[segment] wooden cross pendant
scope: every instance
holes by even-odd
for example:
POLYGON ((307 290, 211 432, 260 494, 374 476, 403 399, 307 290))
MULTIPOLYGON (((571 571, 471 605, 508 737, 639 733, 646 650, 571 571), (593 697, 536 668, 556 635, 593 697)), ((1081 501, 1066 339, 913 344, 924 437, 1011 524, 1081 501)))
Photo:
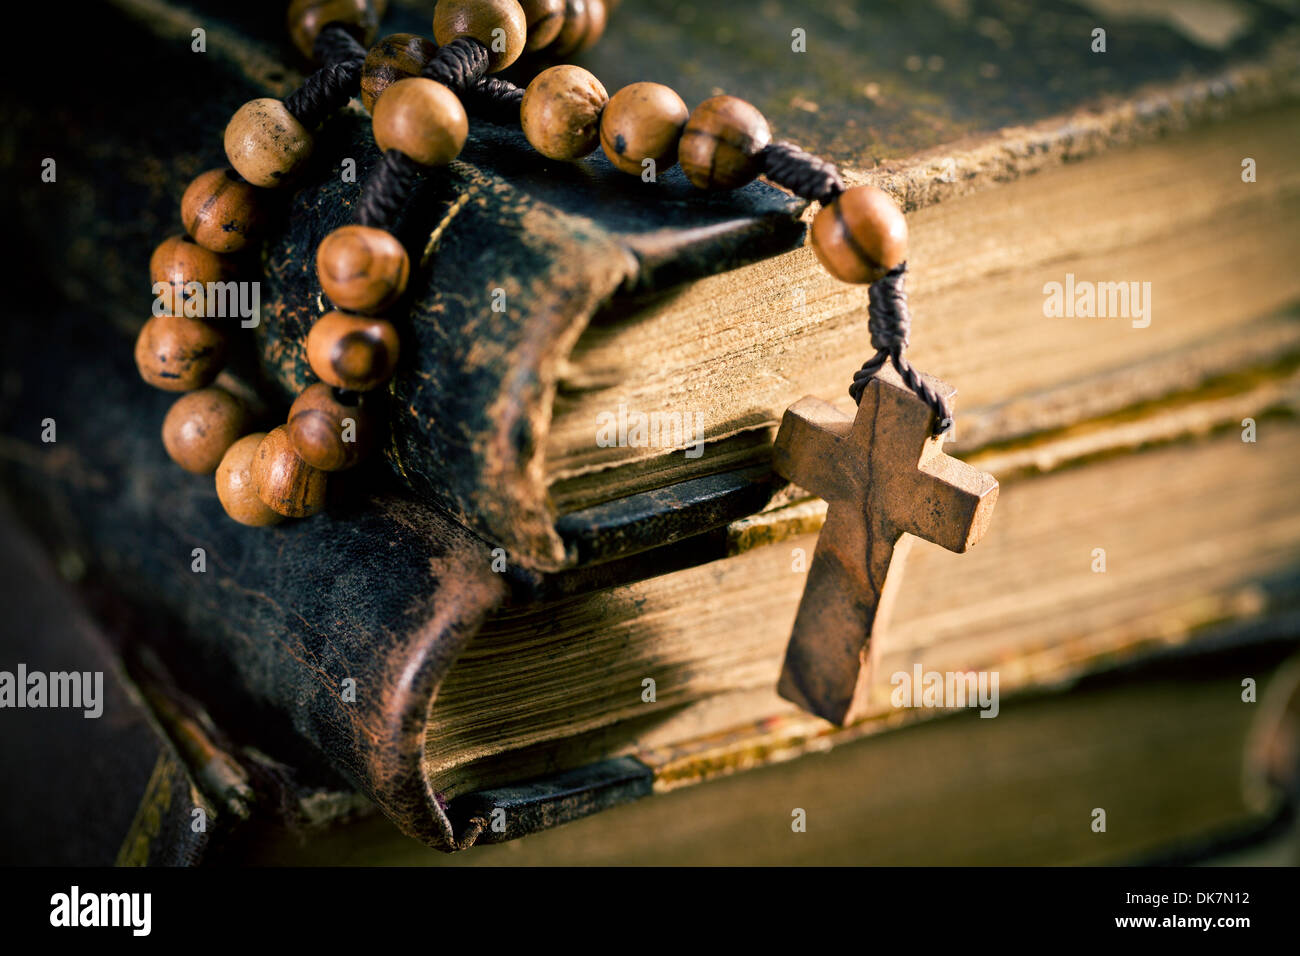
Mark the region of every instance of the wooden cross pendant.
MULTIPOLYGON (((775 444, 773 466, 778 473, 801 488, 826 499, 829 508, 808 575, 778 687, 780 695, 827 720, 843 725, 859 717, 870 683, 871 644, 882 635, 912 534, 956 552, 964 552, 981 540, 990 520, 1000 487, 994 477, 943 453, 942 438, 932 437, 933 412, 887 365, 869 383, 853 420, 822 400, 806 396, 786 410, 775 444)), ((928 384, 950 397, 954 390, 932 378, 928 384)))

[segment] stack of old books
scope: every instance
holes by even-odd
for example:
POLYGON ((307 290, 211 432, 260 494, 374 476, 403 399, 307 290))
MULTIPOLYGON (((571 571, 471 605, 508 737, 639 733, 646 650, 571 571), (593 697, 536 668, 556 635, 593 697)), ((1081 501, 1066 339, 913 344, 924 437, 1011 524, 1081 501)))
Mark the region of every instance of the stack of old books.
MULTIPOLYGON (((322 515, 265 532, 226 520, 210 482, 178 472, 156 438, 167 403, 131 375, 130 333, 148 312, 143 268, 189 177, 220 162, 221 119, 248 96, 286 91, 278 21, 247 4, 195 3, 209 29, 207 56, 188 52, 191 17, 151 0, 116 0, 95 11, 96 29, 122 46, 121 86, 88 92, 98 102, 17 103, 24 156, 58 155, 59 181, 8 198, 40 238, 26 302, 7 332, 4 486, 35 529, 93 594, 149 707, 221 756, 220 774, 178 750, 218 818, 233 824, 276 803, 320 825, 357 807, 338 793, 356 787, 407 834, 442 850, 507 840, 623 802, 832 747, 943 711, 897 704, 891 674, 996 672, 1001 702, 1165 649, 1286 636, 1300 600, 1300 493, 1294 475, 1300 383, 1300 79, 1296 24, 1279 8, 1255 7, 1223 22, 1011 4, 853 7, 837 4, 623 4, 606 37, 583 61, 612 88, 643 78, 672 84, 690 104, 724 89, 758 104, 777 133, 840 162, 848 180, 884 187, 909 211, 913 364, 959 388, 952 454, 993 473, 1004 486, 988 537, 961 557, 919 541, 911 552, 889 629, 876 641, 876 704, 865 721, 839 729, 784 702, 774 689, 825 506, 771 473, 770 444, 785 407, 808 394, 851 407, 846 386, 869 352, 865 290, 827 277, 806 245, 802 204, 765 183, 706 197, 672 169, 652 184, 616 172, 599 154, 573 166, 541 160, 513 129, 475 122, 462 160, 428 182, 407 221, 411 249, 439 236, 403 329, 405 362, 391 389, 392 434, 383 459, 322 515), (174 78, 126 122, 119 104, 145 64, 174 78), (40 291, 57 271, 69 302, 54 308, 40 291), (792 29, 804 29, 812 55, 791 50, 792 29), (289 789, 292 800, 265 798, 268 778, 289 789), (184 117, 183 128, 156 129, 155 115, 184 117), (40 441, 45 418, 58 421, 57 443, 40 441)), ((357 106, 321 139, 314 168, 264 249, 263 319, 241 376, 273 405, 308 380, 303 334, 322 308, 311 251, 348 213, 359 186, 337 175, 343 157, 374 162, 367 119, 357 106)), ((419 5, 393 4, 390 30, 425 30, 419 5)), ((948 721, 971 747, 996 720, 948 721)), ((847 770, 822 786, 863 789, 847 770)))

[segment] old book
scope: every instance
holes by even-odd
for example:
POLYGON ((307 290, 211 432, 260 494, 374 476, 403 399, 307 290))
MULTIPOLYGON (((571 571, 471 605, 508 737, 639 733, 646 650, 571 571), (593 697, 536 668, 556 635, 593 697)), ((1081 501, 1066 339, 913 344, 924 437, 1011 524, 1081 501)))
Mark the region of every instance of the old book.
POLYGON ((158 420, 168 397, 136 387, 117 333, 74 312, 46 313, 42 327, 20 322, 10 337, 24 365, 5 372, 21 384, 8 406, 18 429, 6 439, 3 484, 44 536, 84 564, 90 581, 124 596, 140 611, 127 622, 131 641, 150 648, 231 739, 318 774, 338 774, 370 796, 406 833, 445 849, 509 839, 625 800, 810 751, 935 713, 933 709, 894 706, 892 676, 902 671, 996 671, 1001 694, 1060 685, 1084 673, 1164 647, 1275 636, 1295 628, 1300 541, 1293 468, 1300 430, 1283 415, 1297 403, 1295 373, 1265 374, 1067 434, 979 461, 1006 481, 998 521, 979 550, 959 557, 917 544, 903 582, 892 631, 877 643, 878 707, 867 720, 841 732, 778 699, 773 688, 803 580, 798 553, 810 550, 822 516, 816 504, 793 502, 642 556, 548 577, 495 571, 488 547, 433 510, 383 491, 339 502, 317 519, 254 535, 226 520, 207 483, 180 481, 146 420, 158 420), (41 444, 38 423, 47 415, 62 424, 58 443, 41 444), (1242 442, 1240 418, 1257 418, 1256 442, 1242 442), (505 830, 488 827, 492 809, 509 807, 505 830), (194 548, 205 550, 206 571, 194 572, 194 548), (78 342, 78 362, 67 363, 66 340, 78 342), (1106 551, 1105 571, 1096 571, 1097 547, 1106 551))
MULTIPOLYGON (((819 505, 773 478, 763 462, 766 424, 783 399, 774 387, 738 419, 754 381, 727 384, 726 353, 685 334, 685 344, 711 356, 710 400, 741 426, 697 461, 597 461, 597 470, 556 479, 552 406, 580 426, 585 393, 618 387, 591 377, 609 354, 627 382, 642 321, 663 362, 675 329, 722 328, 698 303, 748 295, 769 258, 795 272, 807 264, 797 203, 759 183, 738 195, 643 206, 639 192, 597 159, 575 170, 544 169, 516 149, 515 134, 478 124, 464 160, 423 192, 424 241, 443 223, 427 286, 412 308, 410 363, 396 381, 390 466, 359 474, 328 514, 260 536, 225 521, 209 484, 177 473, 155 437, 167 400, 135 382, 128 343, 144 311, 135 279, 153 241, 175 226, 175 201, 188 177, 219 161, 218 138, 182 137, 111 105, 165 68, 156 111, 214 131, 242 98, 292 86, 273 47, 278 31, 251 3, 208 12, 211 55, 197 63, 187 49, 193 18, 146 0, 97 7, 91 27, 123 53, 122 73, 77 100, 13 106, 26 161, 59 149, 63 187, 5 197, 35 238, 34 264, 15 281, 8 349, 5 487, 44 536, 78 553, 94 579, 144 610, 129 630, 233 740, 364 790, 406 833, 445 849, 510 838, 626 799, 818 748, 922 714, 885 709, 842 737, 776 699, 771 689, 801 583, 796 560, 821 522, 819 505), (660 300, 629 319, 617 311, 644 295, 660 300), (38 422, 58 421, 59 443, 41 443, 38 422), (496 806, 510 808, 504 832, 487 823, 496 806), (71 296, 73 307, 49 304, 52 284, 71 296), (507 312, 490 309, 494 289, 506 289, 507 312), (195 547, 207 554, 207 572, 191 569, 195 547), (496 545, 506 548, 506 572, 493 570, 496 545)), ((961 386, 957 450, 1008 481, 991 539, 955 563, 917 548, 891 638, 877 646, 886 690, 892 667, 998 667, 1007 692, 1053 684, 1154 647, 1283 627, 1295 595, 1294 491, 1282 463, 1293 457, 1294 290, 1278 267, 1292 247, 1277 222, 1294 201, 1285 130, 1295 71, 1276 12, 1262 9, 1247 31, 1205 46, 1164 25, 1128 26, 1160 56, 1126 62, 1133 75, 1100 72, 1035 17, 1009 3, 980 27, 980 50, 958 50, 969 24, 934 17, 809 14, 846 57, 863 31, 885 66, 861 89, 881 124, 796 97, 807 78, 760 68, 733 49, 727 75, 687 78, 690 101, 722 82, 749 86, 780 132, 837 157, 911 155, 880 174, 918 213, 917 298, 916 362, 961 386), (1232 334, 1192 295, 1172 301, 1191 318, 1137 328, 1042 315, 1046 277, 1099 279, 1129 259, 1183 295, 1169 261, 1197 263, 1197 279, 1243 245, 1251 253, 1212 273, 1232 334), (1041 64, 981 88, 980 62, 1002 62, 998 26, 1027 34, 1087 81, 1055 87, 1041 64), (1097 181, 1125 195, 1159 194, 1163 207, 1110 233, 1088 207, 1087 170, 1114 163, 1097 181), (1223 174, 1244 199, 1217 188, 1219 123, 1236 123, 1278 177, 1243 184, 1239 156, 1223 174), (963 224, 994 220, 1015 251, 943 224, 945 207, 963 224), (967 112, 925 116, 936 83, 960 93, 967 112), (889 53, 910 46, 951 49, 942 71, 889 53), (1205 189, 1180 203, 1162 182, 1185 166, 1205 189), (990 289, 973 331, 948 314, 990 289), (1080 582, 1099 546, 1112 554, 1109 570, 1080 582), (1078 209, 1056 240, 1033 226, 1078 209), (1242 417, 1259 418, 1258 442, 1234 435, 1242 417), (1216 214, 1233 240, 1211 256, 1216 214), (959 273, 962 247, 979 241, 971 273, 959 273), (976 110, 996 91, 1009 106, 976 110), (968 428, 966 377, 977 392, 968 428), (1156 527, 1161 506, 1179 517, 1156 527)), ((308 250, 356 198, 327 157, 373 160, 362 117, 351 116, 321 139, 321 164, 267 248, 267 310, 253 370, 287 388, 302 378, 301 332, 319 310, 308 250)), ((807 278, 808 339, 820 343, 789 369, 798 387, 834 394, 867 349, 860 309, 807 278)), ((673 50, 625 3, 628 37, 592 58, 597 72, 629 81, 701 52, 708 31, 673 50)), ((769 31, 724 4, 698 15, 769 31)), ((845 97, 843 65, 813 79, 845 97)), ((784 301, 769 309, 776 325, 798 319, 784 301)), ((799 352, 805 337, 788 328, 774 339, 799 352)), ((423 26, 399 7, 393 29, 423 26)))

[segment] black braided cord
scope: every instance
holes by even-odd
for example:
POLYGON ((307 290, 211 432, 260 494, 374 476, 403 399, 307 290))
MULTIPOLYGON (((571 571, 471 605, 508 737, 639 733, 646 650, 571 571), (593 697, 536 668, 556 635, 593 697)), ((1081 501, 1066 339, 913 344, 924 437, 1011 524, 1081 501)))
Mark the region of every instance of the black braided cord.
POLYGON ((792 142, 780 141, 769 144, 762 152, 763 171, 768 179, 801 197, 824 204, 831 203, 845 188, 837 166, 829 161, 809 153, 792 142))
POLYGON ((489 51, 481 42, 469 37, 459 37, 446 45, 438 48, 434 55, 420 72, 423 77, 434 80, 446 86, 461 97, 487 74, 489 62, 489 51))
POLYGON ((358 224, 392 231, 400 214, 416 187, 424 170, 422 166, 398 150, 390 149, 385 152, 364 184, 355 217, 358 224))
POLYGON ((506 80, 492 76, 484 76, 468 90, 463 98, 468 111, 475 116, 502 125, 520 125, 520 108, 524 93, 524 89, 506 80))
POLYGON ((367 55, 367 50, 356 38, 354 34, 341 23, 331 22, 322 27, 318 34, 313 47, 313 55, 322 64, 331 65, 357 59, 364 60, 367 55))
POLYGON ((308 130, 314 129, 331 113, 343 107, 359 91, 361 74, 366 51, 349 32, 337 23, 331 23, 322 28, 315 42, 314 53, 325 65, 308 76, 303 85, 284 100, 285 106, 308 130))
POLYGON ((420 75, 446 85, 461 98, 470 113, 493 122, 517 125, 519 121, 519 109, 524 93, 524 89, 504 79, 488 76, 489 52, 481 42, 469 37, 460 37, 437 50, 430 62, 423 69, 420 75))
MULTIPOLYGON (((938 436, 952 427, 952 414, 949 402, 932 389, 906 359, 904 353, 909 341, 911 320, 904 283, 905 261, 871 285, 869 292, 869 330, 875 353, 855 375, 849 391, 855 402, 860 403, 868 382, 889 360, 908 387, 935 412, 934 435, 938 436)), ((769 180, 801 197, 826 205, 836 200, 845 188, 840 172, 834 163, 810 153, 790 141, 778 141, 768 145, 762 152, 763 173, 769 180)))
POLYGON ((904 353, 909 341, 911 320, 904 283, 906 267, 905 261, 871 285, 869 292, 869 329, 872 345, 877 351, 855 374, 849 393, 859 405, 867 385, 888 359, 907 386, 933 410, 936 417, 933 434, 937 437, 952 426, 952 411, 948 400, 933 390, 907 360, 904 353))

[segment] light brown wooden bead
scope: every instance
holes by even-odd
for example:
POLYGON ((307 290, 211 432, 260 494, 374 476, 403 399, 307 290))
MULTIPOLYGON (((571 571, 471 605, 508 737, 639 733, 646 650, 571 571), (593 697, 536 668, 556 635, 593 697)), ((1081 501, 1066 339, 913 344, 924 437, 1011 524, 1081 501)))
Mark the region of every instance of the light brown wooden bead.
POLYGON ((360 99, 365 109, 373 114, 375 103, 383 92, 391 85, 404 79, 418 76, 436 52, 436 45, 424 37, 415 34, 399 33, 381 39, 368 53, 363 65, 360 83, 360 99))
POLYGON ((396 149, 423 166, 441 166, 449 163, 461 152, 468 134, 468 119, 460 99, 445 85, 423 77, 417 77, 394 82, 376 103, 373 115, 373 130, 376 143, 381 150, 396 149))
POLYGON ((259 98, 247 102, 236 111, 225 129, 224 146, 228 161, 243 178, 255 186, 273 187, 289 181, 310 157, 313 146, 313 136, 289 111, 281 100, 270 98, 259 98))
POLYGON ((257 495, 253 487, 251 472, 254 455, 267 433, 256 432, 245 436, 233 443, 222 458, 217 468, 215 482, 218 498, 223 508, 232 519, 247 526, 260 527, 275 525, 283 520, 283 516, 268 507, 257 495))
POLYGON ((316 256, 319 280, 325 293, 336 307, 350 311, 368 313, 380 312, 397 300, 405 290, 409 275, 409 260, 405 248, 392 234, 382 229, 357 225, 347 225, 334 230, 319 245, 316 256))
POLYGON ((527 26, 527 37, 524 48, 525 52, 534 52, 547 46, 557 38, 564 23, 565 0, 520 0, 520 5, 524 12, 527 26))
POLYGON ((322 471, 331 472, 353 467, 367 455, 373 446, 375 424, 362 395, 351 393, 357 400, 355 404, 346 404, 340 400, 335 389, 324 383, 314 383, 306 388, 293 403, 289 413, 287 425, 292 443, 300 458, 308 464, 322 471))
POLYGON ((259 499, 274 512, 285 517, 300 518, 316 514, 324 508, 327 478, 325 473, 307 464, 297 455, 289 436, 287 427, 282 425, 273 429, 262 439, 253 455, 250 468, 253 489, 259 499))
POLYGON ((292 0, 289 6, 287 20, 289 33, 295 46, 307 59, 313 59, 313 47, 320 30, 329 23, 337 22, 347 27, 362 45, 369 45, 377 33, 379 18, 382 14, 377 5, 369 0, 292 0))
POLYGON ((581 67, 566 64, 552 67, 537 75, 527 87, 521 102, 521 125, 526 138, 537 151, 548 158, 568 161, 578 159, 594 150, 599 142, 601 114, 609 99, 605 88, 595 76, 581 67))
POLYGON ((239 438, 245 428, 247 413, 243 402, 223 388, 213 386, 200 389, 181 396, 169 409, 162 426, 163 443, 170 457, 186 471, 199 474, 210 474, 217 468, 229 447, 239 438))
POLYGON ((258 188, 239 178, 232 168, 211 169, 196 177, 187 188, 181 199, 181 216, 184 227, 197 244, 215 253, 229 253, 244 248, 263 220, 258 188))
POLYGON ((653 82, 637 82, 621 89, 611 97, 603 113, 600 124, 600 141, 605 154, 618 169, 631 174, 641 175, 644 159, 653 159, 657 170, 666 169, 674 163, 681 134, 690 113, 680 97, 669 87, 653 82))
POLYGON ((475 38, 489 50, 489 72, 497 72, 511 65, 523 51, 527 34, 527 20, 518 0, 437 0, 433 21, 434 36, 439 46, 445 46, 459 37, 465 36, 475 38))
POLYGON ((815 253, 828 272, 842 281, 856 283, 872 283, 906 260, 908 249, 908 230, 905 216, 892 198, 878 188, 863 185, 850 188, 818 212, 813 221, 810 239, 815 253))
POLYGON ((190 391, 210 384, 220 371, 225 360, 226 342, 223 332, 199 319, 174 315, 152 316, 142 328, 135 345, 135 360, 142 379, 151 385, 167 391, 190 391))
POLYGON ((367 391, 387 381, 394 371, 399 353, 398 335, 392 324, 382 319, 363 317, 332 311, 322 316, 309 330, 306 347, 309 364, 315 373, 323 382, 346 390, 367 391))
POLYGON ((207 315, 206 283, 223 281, 232 275, 232 265, 216 253, 196 243, 189 235, 178 235, 167 238, 155 248, 150 260, 150 279, 161 310, 167 313, 200 317, 207 315), (204 288, 186 287, 191 283, 200 283, 204 288))
POLYGON ((604 0, 566 0, 564 22, 558 35, 548 52, 557 57, 565 57, 586 51, 597 43, 605 31, 608 13, 604 0))
POLYGON ((761 172, 759 155, 772 139, 766 118, 754 106, 734 96, 722 95, 706 99, 692 112, 685 126, 679 146, 678 159, 684 173, 696 187, 708 189, 734 189, 751 181, 761 172))

